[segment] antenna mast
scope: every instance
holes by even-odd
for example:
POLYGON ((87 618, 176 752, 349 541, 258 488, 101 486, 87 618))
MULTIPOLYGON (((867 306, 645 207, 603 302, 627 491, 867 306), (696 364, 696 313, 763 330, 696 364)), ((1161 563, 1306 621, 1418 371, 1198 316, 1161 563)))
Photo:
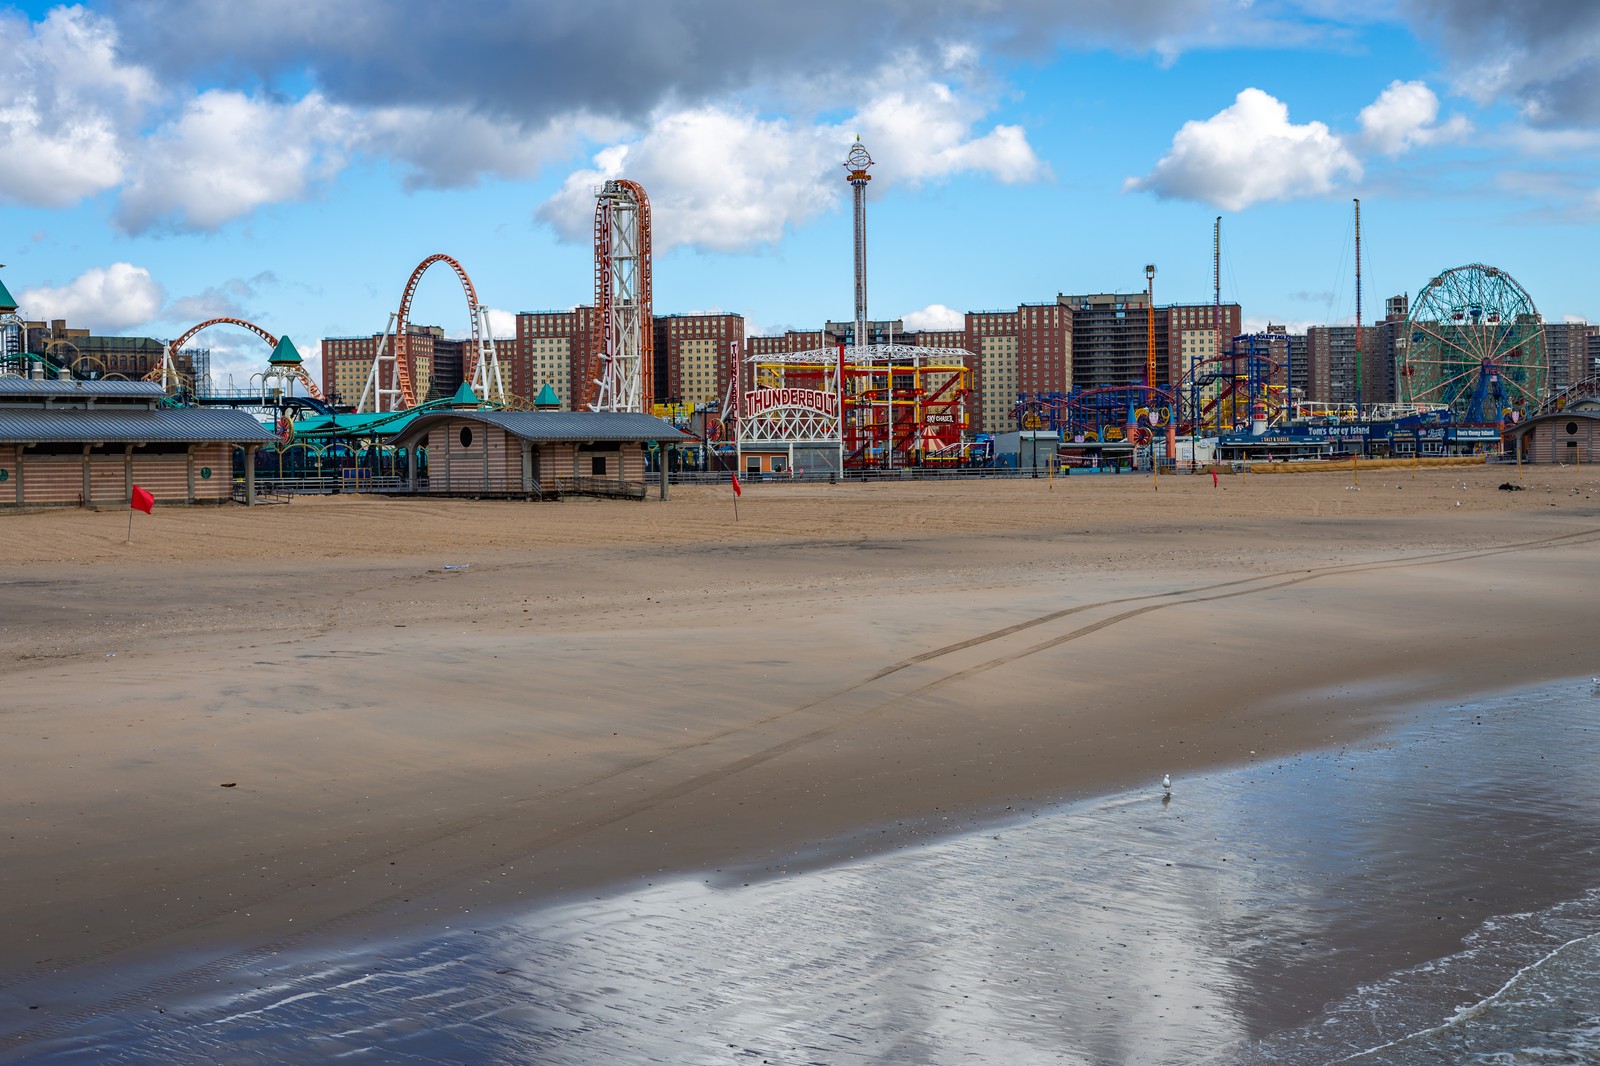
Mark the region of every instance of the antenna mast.
POLYGON ((1214 227, 1214 348, 1213 357, 1220 359, 1223 354, 1223 329, 1220 296, 1220 236, 1221 216, 1216 216, 1214 227))
POLYGON ((1354 200, 1355 284, 1355 331, 1356 381, 1356 408, 1358 421, 1363 414, 1363 390, 1362 373, 1363 369, 1362 338, 1361 244, 1360 227, 1360 202, 1358 198, 1354 200))

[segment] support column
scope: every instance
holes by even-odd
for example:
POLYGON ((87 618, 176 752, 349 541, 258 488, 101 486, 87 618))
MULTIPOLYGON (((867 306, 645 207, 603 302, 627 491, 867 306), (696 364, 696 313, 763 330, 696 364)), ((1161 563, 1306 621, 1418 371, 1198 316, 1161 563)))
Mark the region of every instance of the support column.
POLYGON ((665 442, 658 442, 659 499, 665 502, 669 497, 669 483, 668 476, 669 456, 671 452, 671 446, 665 442))
POLYGON ((133 482, 133 460, 132 456, 134 445, 130 443, 125 446, 124 459, 124 497, 131 502, 133 482))
POLYGON ((532 453, 533 445, 531 441, 525 439, 520 441, 522 491, 529 494, 533 493, 533 470, 532 453))
POLYGON ((251 444, 246 446, 244 470, 245 482, 245 506, 253 506, 256 501, 255 472, 255 457, 260 445, 251 444))

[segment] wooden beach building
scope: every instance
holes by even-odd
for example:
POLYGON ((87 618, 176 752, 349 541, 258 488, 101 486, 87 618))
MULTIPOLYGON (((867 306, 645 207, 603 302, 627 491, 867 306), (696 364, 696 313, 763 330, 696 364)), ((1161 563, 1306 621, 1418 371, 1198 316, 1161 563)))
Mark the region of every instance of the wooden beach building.
MULTIPOLYGON (((248 454, 277 439, 250 414, 228 409, 178 408, 164 406, 165 392, 158 383, 0 377, 0 507, 43 505, 128 505, 135 483, 164 503, 223 503, 234 497, 233 448, 242 446, 248 454)), ((252 463, 246 459, 244 500, 254 502, 252 463)))
MULTIPOLYGON (((458 408, 421 414, 388 442, 407 456, 405 491, 433 495, 484 497, 552 498, 574 494, 643 499, 647 493, 647 450, 661 452, 694 439, 663 420, 647 414, 628 412, 508 411, 458 408)), ((656 462, 656 474, 662 497, 666 497, 665 462, 656 462)))
POLYGON ((1569 396, 1560 408, 1541 413, 1505 430, 1505 440, 1508 452, 1514 456, 1520 448, 1521 461, 1527 463, 1561 463, 1584 464, 1600 461, 1600 381, 1590 389, 1579 391, 1569 396))

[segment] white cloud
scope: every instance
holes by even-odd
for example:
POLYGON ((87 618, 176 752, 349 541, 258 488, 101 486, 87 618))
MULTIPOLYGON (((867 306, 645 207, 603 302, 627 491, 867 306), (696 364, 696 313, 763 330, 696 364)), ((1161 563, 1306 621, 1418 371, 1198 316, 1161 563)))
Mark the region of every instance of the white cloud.
POLYGON ((595 207, 594 189, 608 180, 625 176, 642 184, 651 200, 654 249, 659 253, 681 244, 719 251, 737 251, 778 240, 788 226, 816 217, 833 205, 839 193, 824 183, 825 177, 844 187, 843 179, 831 172, 827 143, 814 128, 797 130, 781 119, 764 120, 748 114, 708 107, 663 115, 644 136, 633 143, 609 146, 595 155, 593 168, 574 172, 536 213, 564 239, 582 242, 590 238, 595 207))
POLYGON ((316 181, 330 177, 344 165, 343 144, 357 120, 345 109, 332 106, 315 93, 289 104, 249 97, 234 91, 210 90, 192 99, 177 118, 157 131, 147 142, 132 180, 123 191, 119 220, 126 230, 137 233, 160 225, 209 230, 264 205, 308 196, 316 181))
POLYGON ((581 243, 591 239, 595 189, 607 180, 625 177, 642 184, 651 200, 654 248, 661 253, 681 244, 726 253, 777 242, 787 230, 837 207, 849 193, 840 164, 857 133, 875 156, 874 191, 899 182, 918 183, 965 173, 978 173, 1006 183, 1036 180, 1048 175, 1020 127, 1000 125, 979 133, 978 127, 991 105, 981 94, 964 94, 903 57, 902 63, 889 65, 866 87, 872 95, 855 115, 838 124, 760 116, 751 111, 713 105, 663 112, 636 138, 604 147, 594 155, 592 167, 574 172, 535 213, 564 239, 581 243))
POLYGON ((0 198, 40 206, 63 206, 113 187, 122 181, 138 119, 156 95, 155 82, 144 69, 118 61, 115 24, 76 6, 53 9, 41 23, 31 24, 11 18, 0 19, 0 31, 8 42, 6 62, 0 66, 0 198))
POLYGON ((514 340, 516 335, 516 317, 513 312, 490 308, 486 308, 490 331, 497 343, 509 340, 514 340))
POLYGON ((160 313, 163 302, 163 290, 146 269, 123 261, 104 268, 91 268, 64 286, 29 288, 18 294, 19 308, 30 317, 43 320, 65 319, 74 327, 86 327, 98 333, 122 330, 151 321, 160 313))
POLYGON ((1006 184, 1030 181, 1046 176, 1047 170, 1027 141, 1025 132, 1019 126, 999 125, 975 138, 972 130, 989 109, 983 97, 965 96, 945 82, 922 77, 915 70, 909 82, 898 69, 889 71, 875 94, 849 123, 849 128, 859 133, 876 157, 893 161, 892 180, 904 180, 915 183, 963 172, 985 173, 1006 184))
POLYGON ((1128 190, 1148 190, 1163 198, 1196 200, 1235 212, 1258 202, 1327 194, 1343 179, 1360 179, 1363 167, 1341 139, 1320 122, 1292 125, 1286 104, 1259 89, 1247 88, 1238 94, 1234 103, 1207 120, 1187 122, 1173 138, 1172 148, 1146 177, 1128 179, 1123 186, 1128 190))
POLYGON ((388 107, 364 113, 352 135, 363 150, 398 161, 405 170, 404 185, 409 189, 471 187, 485 174, 510 179, 532 178, 549 163, 570 158, 582 143, 622 138, 629 131, 621 123, 581 113, 558 117, 530 130, 511 120, 496 119, 461 108, 388 107))
POLYGON ((900 316, 906 329, 914 331, 935 330, 956 330, 965 328, 965 314, 942 304, 936 303, 900 316))
POLYGON ((1438 96, 1422 81, 1403 82, 1396 80, 1391 83, 1376 100, 1361 111, 1359 116, 1363 143, 1371 149, 1391 156, 1398 155, 1413 147, 1431 145, 1460 139, 1471 131, 1471 124, 1464 116, 1456 115, 1442 125, 1437 123, 1440 107, 1438 96))

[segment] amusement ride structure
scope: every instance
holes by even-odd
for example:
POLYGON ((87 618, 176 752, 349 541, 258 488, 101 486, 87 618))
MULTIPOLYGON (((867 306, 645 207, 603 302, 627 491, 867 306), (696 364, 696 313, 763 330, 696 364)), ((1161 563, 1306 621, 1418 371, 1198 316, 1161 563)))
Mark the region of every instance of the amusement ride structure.
POLYGON ((272 350, 267 369, 261 376, 262 399, 265 403, 271 391, 287 392, 295 382, 303 385, 310 396, 319 401, 323 399, 321 391, 304 368, 301 358, 289 338, 275 336, 254 323, 239 318, 217 317, 199 323, 163 346, 162 363, 144 376, 146 381, 159 382, 169 394, 182 390, 194 396, 197 384, 178 369, 173 356, 184 349, 193 338, 204 330, 217 325, 236 325, 261 338, 272 350))
POLYGON ((654 341, 652 299, 652 259, 650 203, 643 187, 635 181, 609 179, 598 193, 594 225, 595 303, 599 334, 593 363, 584 374, 584 403, 592 411, 649 411, 654 393, 654 341))
POLYGON ((1397 391, 1402 401, 1447 406, 1459 420, 1471 423, 1492 423, 1516 420, 1534 412, 1545 401, 1550 377, 1542 321, 1528 293, 1505 271, 1479 263, 1453 268, 1432 279, 1412 304, 1397 367, 1397 391))
POLYGON ((722 410, 737 412, 732 434, 741 465, 747 452, 787 452, 789 466, 838 471, 964 461, 969 447, 972 354, 963 349, 868 343, 866 191, 874 161, 858 137, 844 163, 853 198, 854 319, 852 343, 803 351, 746 357, 722 410))
POLYGON ((460 282, 466 299, 471 340, 464 364, 464 380, 472 385, 478 396, 498 404, 506 404, 507 397, 486 309, 480 305, 473 283, 462 265, 453 257, 443 254, 433 254, 421 261, 408 279, 398 311, 392 314, 371 366, 357 409, 364 411, 385 412, 410 409, 418 406, 419 398, 426 399, 430 382, 422 378, 421 369, 411 355, 409 317, 414 294, 423 275, 436 263, 444 263, 452 269, 460 282))

